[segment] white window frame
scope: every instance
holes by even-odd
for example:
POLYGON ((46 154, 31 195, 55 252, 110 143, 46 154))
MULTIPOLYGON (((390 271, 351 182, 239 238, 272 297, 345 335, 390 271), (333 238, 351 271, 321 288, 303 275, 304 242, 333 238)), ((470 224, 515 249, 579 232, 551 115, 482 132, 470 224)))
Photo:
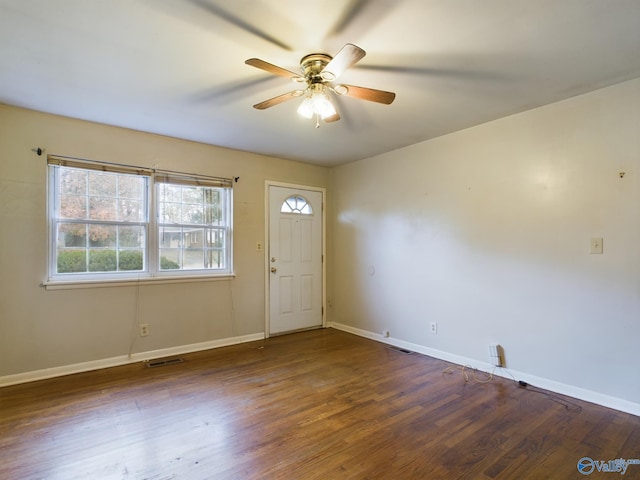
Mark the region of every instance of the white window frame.
POLYGON ((48 160, 48 192, 47 196, 48 244, 48 265, 47 280, 42 284, 48 288, 83 288, 105 284, 109 285, 139 283, 163 283, 181 281, 201 281, 233 277, 233 192, 231 179, 162 170, 156 170, 139 167, 49 155, 48 160), (145 198, 147 210, 147 218, 145 222, 137 222, 146 228, 143 267, 143 271, 119 272, 100 272, 57 273, 57 225, 59 215, 56 210, 57 200, 60 194, 57 183, 58 175, 55 170, 60 167, 70 167, 91 170, 101 170, 107 172, 143 175, 147 176, 145 198), (221 191, 223 196, 222 225, 202 226, 222 230, 223 246, 222 250, 227 263, 221 268, 160 270, 160 242, 159 235, 161 218, 159 218, 157 190, 160 183, 212 187, 221 191))

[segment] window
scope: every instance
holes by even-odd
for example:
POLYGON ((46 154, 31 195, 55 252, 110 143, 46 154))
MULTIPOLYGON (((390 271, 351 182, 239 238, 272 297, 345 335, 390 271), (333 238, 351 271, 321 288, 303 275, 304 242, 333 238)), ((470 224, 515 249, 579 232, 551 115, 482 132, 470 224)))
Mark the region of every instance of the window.
POLYGON ((72 281, 170 276, 232 274, 231 245, 231 180, 223 179, 56 157, 49 156, 49 217, 51 231, 49 281, 72 281))
POLYGON ((306 215, 313 215, 312 207, 304 197, 300 195, 292 195, 285 200, 281 206, 281 213, 290 213, 306 215))
POLYGON ((156 175, 158 214, 158 237, 160 261, 160 271, 175 270, 225 270, 229 262, 228 255, 228 199, 224 188, 208 185, 186 176, 156 175))

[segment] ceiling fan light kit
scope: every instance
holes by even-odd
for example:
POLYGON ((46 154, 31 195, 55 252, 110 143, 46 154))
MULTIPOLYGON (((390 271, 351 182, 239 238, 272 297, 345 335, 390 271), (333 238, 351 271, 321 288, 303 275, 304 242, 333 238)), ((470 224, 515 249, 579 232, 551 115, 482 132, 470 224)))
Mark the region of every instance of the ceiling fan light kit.
POLYGON ((320 83, 311 85, 307 96, 300 105, 297 110, 300 115, 308 119, 312 118, 314 114, 324 120, 336 114, 337 112, 326 93, 326 89, 324 85, 320 83))
POLYGON ((302 90, 298 89, 267 100, 254 105, 254 108, 262 110, 279 104, 296 97, 306 96, 296 111, 302 116, 309 119, 316 117, 316 128, 319 127, 319 119, 329 122, 338 121, 340 117, 329 96, 329 92, 342 96, 347 96, 383 104, 391 104, 395 98, 395 93, 363 87, 332 83, 347 69, 352 66, 365 56, 366 52, 362 49, 352 44, 346 44, 334 58, 327 54, 315 53, 304 56, 300 62, 301 75, 256 58, 247 59, 245 63, 273 74, 286 77, 297 83, 306 84, 306 88, 302 90))

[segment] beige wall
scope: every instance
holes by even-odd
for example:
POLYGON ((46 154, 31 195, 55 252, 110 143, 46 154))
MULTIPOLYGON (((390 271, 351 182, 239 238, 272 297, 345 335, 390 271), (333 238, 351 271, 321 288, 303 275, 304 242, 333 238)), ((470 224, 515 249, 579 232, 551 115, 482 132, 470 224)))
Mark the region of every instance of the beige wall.
POLYGON ((392 341, 405 342, 433 353, 482 366, 489 362, 488 344, 503 344, 508 367, 534 382, 640 413, 640 382, 638 353, 640 332, 640 80, 635 80, 338 168, 333 169, 334 252, 333 317, 336 323, 375 337, 388 328, 392 341), (590 237, 604 237, 604 255, 590 255, 590 237), (430 333, 430 322, 437 322, 437 335, 430 333))
POLYGON ((329 170, 324 168, 49 115, 0 105, 0 287, 0 377, 124 356, 131 350, 135 353, 167 349, 264 332, 264 254, 256 251, 256 241, 264 242, 264 180, 328 187, 329 170), (239 176, 240 180, 234 187, 234 221, 235 279, 206 282, 46 291, 40 284, 46 279, 47 230, 46 219, 46 155, 38 156, 30 149, 44 147, 46 153, 219 176, 239 176), (137 321, 149 324, 151 335, 141 339, 134 330, 137 321))
POLYGON ((254 250, 256 241, 264 241, 264 180, 328 187, 328 316, 336 325, 376 338, 387 328, 391 341, 457 361, 486 367, 489 342, 504 345, 508 369, 531 383, 640 414, 640 380, 637 354, 640 324, 640 80, 635 80, 355 163, 329 169, 0 106, 0 377, 53 368, 140 353, 256 334, 264 331, 264 256, 254 250), (45 156, 39 157, 30 150, 39 145, 49 153, 222 176, 241 176, 235 190, 235 253, 237 278, 232 281, 50 291, 39 286, 46 276, 45 156), (604 237, 604 255, 589 254, 590 237, 604 237), (150 324, 151 336, 141 339, 131 331, 137 321, 150 324), (438 322, 438 335, 429 334, 430 322, 438 322))

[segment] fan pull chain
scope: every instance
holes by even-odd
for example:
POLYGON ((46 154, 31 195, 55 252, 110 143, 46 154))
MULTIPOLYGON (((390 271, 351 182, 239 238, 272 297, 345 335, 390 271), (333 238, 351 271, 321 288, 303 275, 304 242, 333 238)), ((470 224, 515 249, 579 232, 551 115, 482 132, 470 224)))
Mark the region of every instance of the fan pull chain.
POLYGON ((316 114, 316 123, 315 127, 316 129, 320 128, 319 116, 320 118, 319 114, 316 114))

